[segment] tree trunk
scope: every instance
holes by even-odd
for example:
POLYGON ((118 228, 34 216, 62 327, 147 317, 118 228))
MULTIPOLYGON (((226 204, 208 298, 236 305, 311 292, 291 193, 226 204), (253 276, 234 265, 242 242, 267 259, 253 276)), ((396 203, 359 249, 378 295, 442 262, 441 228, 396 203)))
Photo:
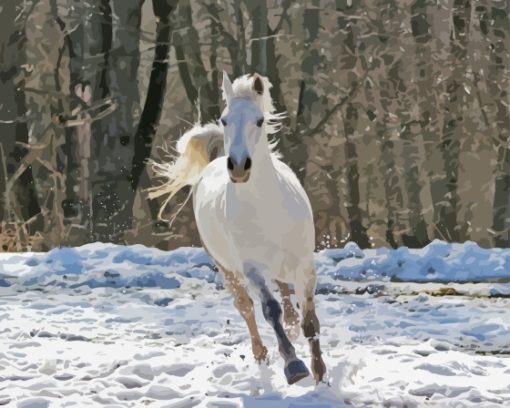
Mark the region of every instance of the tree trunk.
MULTIPOLYGON (((276 45, 277 39, 284 22, 283 18, 287 14, 288 8, 294 3, 291 1, 285 1, 280 4, 281 8, 280 14, 280 20, 274 29, 271 29, 268 24, 268 37, 266 42, 267 64, 266 74, 273 86, 271 92, 275 108, 277 112, 286 112, 287 110, 282 89, 282 81, 278 64, 280 56, 277 56, 276 45)), ((287 127, 291 122, 287 119, 284 123, 287 127)))
MULTIPOLYGON (((344 151, 347 169, 345 173, 346 177, 347 197, 347 212, 349 219, 348 221, 351 235, 350 240, 354 241, 362 248, 370 248, 370 242, 367 233, 367 229, 363 224, 363 218, 360 206, 358 155, 353 137, 356 131, 359 117, 358 110, 352 101, 348 101, 343 119, 345 142, 344 151)), ((342 55, 342 69, 350 70, 353 69, 356 63, 356 45, 353 27, 354 21, 347 16, 355 14, 357 9, 352 4, 345 0, 336 0, 336 9, 339 13, 337 20, 337 24, 339 29, 342 34, 342 47, 345 51, 342 55)))
MULTIPOLYGON (((241 8, 241 1, 234 1, 233 3, 235 18, 237 29, 237 36, 239 43, 238 47, 239 47, 240 56, 239 58, 240 68, 237 68, 240 70, 240 74, 244 74, 248 72, 247 57, 247 47, 246 42, 244 21, 243 12, 241 8)), ((234 68, 234 74, 236 69, 234 68)))
POLYGON ((438 139, 436 135, 439 131, 435 127, 438 118, 436 105, 439 105, 437 92, 431 85, 433 78, 433 63, 432 54, 439 49, 434 47, 429 18, 429 8, 435 7, 435 3, 428 0, 415 0, 411 7, 411 29, 415 44, 415 51, 414 55, 417 73, 416 78, 416 84, 418 91, 417 102, 420 118, 418 122, 421 129, 420 132, 424 140, 428 169, 427 176, 430 182, 430 188, 432 201, 433 213, 434 237, 445 240, 449 239, 447 233, 443 227, 444 210, 443 205, 444 198, 447 193, 446 187, 442 181, 442 177, 438 173, 438 169, 445 169, 444 157, 438 148, 438 139))
POLYGON ((132 207, 135 192, 131 187, 131 167, 135 151, 133 139, 136 129, 136 121, 140 114, 140 100, 137 77, 140 60, 139 42, 140 38, 141 14, 142 0, 111 0, 111 8, 103 4, 102 11, 105 17, 102 27, 103 39, 101 50, 104 56, 105 71, 98 84, 101 97, 111 96, 117 102, 117 107, 113 113, 103 120, 94 123, 95 127, 93 143, 94 159, 93 186, 92 190, 93 232, 95 239, 111 242, 122 242, 124 233, 132 224, 132 207))
POLYGON ((376 124, 377 136, 381 138, 381 168, 384 178, 384 189, 387 208, 387 225, 386 240, 394 248, 399 247, 401 235, 405 228, 399 211, 404 208, 403 197, 400 180, 395 160, 394 147, 394 143, 391 139, 390 129, 387 128, 386 124, 390 120, 386 114, 384 117, 379 119, 378 123, 376 124))
POLYGON ((452 241, 458 241, 460 228, 457 221, 457 215, 459 210, 460 200, 458 193, 459 161, 460 157, 460 139, 456 132, 463 120, 462 101, 464 95, 463 80, 465 74, 468 40, 468 30, 471 13, 471 7, 470 0, 454 0, 452 15, 453 25, 450 37, 450 48, 452 69, 451 74, 446 84, 446 99, 443 109, 443 122, 441 136, 440 148, 445 166, 443 182, 446 192, 439 210, 439 221, 437 226, 443 236, 452 241))
POLYGON ((313 0, 311 6, 305 9, 303 17, 303 25, 306 30, 304 42, 304 54, 301 66, 301 79, 299 85, 298 107, 296 121, 296 128, 292 136, 293 140, 286 147, 288 156, 292 158, 291 165, 301 183, 303 184, 306 176, 306 163, 308 158, 307 143, 305 136, 309 128, 313 127, 318 120, 314 113, 322 111, 321 106, 325 106, 326 102, 318 95, 315 88, 316 82, 317 68, 323 59, 315 43, 318 37, 320 26, 320 0, 313 0))
MULTIPOLYGON (((402 153, 404 172, 405 208, 407 212, 406 230, 402 235, 402 241, 404 245, 414 248, 421 248, 429 243, 426 223, 423 214, 423 208, 420 195, 422 188, 422 184, 420 180, 420 172, 423 162, 420 152, 420 147, 423 142, 419 126, 419 118, 413 107, 417 102, 419 92, 415 87, 414 71, 408 68, 414 65, 413 52, 414 48, 412 42, 406 34, 412 26, 410 19, 412 19, 406 6, 402 7, 395 0, 387 3, 385 13, 389 14, 387 20, 391 23, 380 26, 389 38, 388 51, 382 55, 382 61, 388 61, 389 69, 389 76, 395 90, 395 101, 396 107, 395 112, 400 120, 400 130, 399 134, 402 145, 402 153), (402 43, 405 50, 395 55, 394 51, 402 43), (403 26, 402 20, 407 21, 409 26, 403 26), (393 35, 399 33, 400 39, 393 35)), ((383 21, 387 19, 383 17, 383 21)))
POLYGON ((363 226, 362 219, 362 213, 359 205, 360 203, 359 183, 358 156, 356 150, 356 146, 352 138, 357 128, 358 116, 358 111, 351 102, 347 104, 344 119, 345 147, 346 174, 348 194, 346 206, 349 219, 350 235, 350 240, 356 242, 360 248, 370 248, 370 242, 367 235, 367 229, 363 226))
MULTIPOLYGON (((266 76, 272 84, 271 95, 276 112, 286 112, 287 110, 281 86, 283 86, 278 67, 278 57, 276 53, 276 37, 281 26, 277 26, 274 30, 270 28, 268 10, 266 3, 262 2, 245 1, 253 26, 251 38, 251 72, 266 76)), ((286 142, 289 137, 296 137, 288 128, 290 121, 287 117, 282 123, 283 154, 287 157, 290 164, 294 169, 292 154, 288 152, 286 142)), ((239 15, 239 20, 242 21, 242 14, 238 5, 239 10, 236 10, 236 15, 239 15)), ((288 7, 284 3, 281 7, 288 7)), ((282 14, 286 11, 282 9, 282 14)), ((244 32, 239 34, 244 36, 244 32)))
MULTIPOLYGON (((493 229, 495 233, 494 242, 497 247, 507 248, 510 247, 510 147, 503 148, 502 146, 500 153, 503 157, 498 160, 498 169, 495 180, 495 190, 493 210, 493 229)), ((510 145, 510 140, 507 136, 507 146, 510 145)))
MULTIPOLYGON (((20 10, 16 10, 16 2, 8 0, 2 7, 0 19, 0 93, 2 100, 0 107, 0 145, 6 169, 5 177, 10 178, 17 172, 24 157, 27 153, 28 131, 26 112, 24 75, 22 68, 25 58, 25 35, 23 26, 24 22, 17 19, 20 10)), ((21 173, 13 186, 13 195, 6 191, 7 183, 0 183, 3 188, 0 192, 0 221, 15 221, 11 218, 14 214, 21 221, 26 221, 40 212, 32 171, 30 166, 21 173), (16 203, 9 204, 12 197, 16 198, 16 203), (16 208, 17 212, 12 212, 16 208)))
POLYGON ((63 149, 66 155, 66 198, 62 204, 67 223, 72 225, 69 236, 71 244, 80 244, 94 240, 92 217, 92 197, 91 174, 98 171, 98 161, 96 143, 106 137, 104 133, 105 125, 90 114, 89 109, 105 96, 109 94, 107 78, 108 74, 108 60, 112 39, 112 18, 109 0, 98 0, 94 2, 77 4, 70 10, 70 20, 73 27, 66 36, 69 48, 70 92, 71 96, 70 109, 70 116, 79 119, 77 123, 72 125, 66 124, 66 142, 63 149))
MULTIPOLYGON (((205 123, 218 119, 220 114, 220 97, 218 84, 212 84, 209 80, 205 66, 202 60, 202 52, 200 46, 199 36, 193 22, 191 3, 187 2, 181 2, 178 6, 173 20, 177 29, 173 34, 174 46, 178 60, 179 71, 189 99, 193 105, 198 104, 200 122, 205 123)), ((215 55, 216 51, 212 46, 210 51, 211 55, 215 55)))
MULTIPOLYGON (((398 247, 403 243, 404 234, 410 229, 403 216, 404 208, 404 194, 402 178, 399 169, 396 149, 400 140, 395 135, 399 134, 398 123, 398 117, 395 113, 400 114, 399 109, 401 95, 405 90, 404 85, 400 77, 400 54, 379 53, 378 63, 382 65, 383 71, 379 77, 376 100, 380 105, 382 113, 378 115, 375 127, 377 136, 381 141, 381 153, 380 160, 384 181, 384 191, 388 213, 387 222, 386 239, 391 246, 398 247)), ((392 1, 380 6, 375 24, 377 39, 373 45, 374 49, 390 47, 395 41, 395 34, 399 29, 398 5, 392 1)), ((364 63, 370 65, 370 59, 364 63)))
POLYGON ((251 69, 252 73, 257 73, 261 75, 267 75, 268 66, 267 55, 267 50, 268 24, 267 5, 265 1, 260 1, 244 0, 252 23, 251 50, 251 69))
POLYGON ((142 173, 145 169, 146 161, 150 156, 152 145, 159 123, 163 106, 166 87, 166 80, 168 71, 171 33, 170 15, 179 0, 153 0, 153 5, 154 13, 157 18, 157 40, 147 95, 134 140, 135 152, 132 163, 131 177, 131 187, 133 191, 138 187, 142 173))
MULTIPOLYGON (((212 2, 204 4, 211 17, 212 34, 211 55, 215 57, 216 55, 216 47, 219 45, 223 45, 228 51, 230 56, 232 68, 232 73, 234 78, 241 76, 245 71, 245 56, 240 45, 240 38, 235 38, 231 33, 227 31, 222 23, 222 18, 220 14, 223 10, 217 2, 212 2)), ((235 8, 235 13, 241 13, 239 4, 237 1, 234 6, 235 8)), ((237 34, 244 36, 244 31, 239 31, 239 26, 237 34)))
MULTIPOLYGON (((417 91, 416 100, 419 118, 416 123, 419 127, 419 135, 423 139, 429 170, 427 174, 430 183, 433 213, 434 235, 440 239, 444 239, 437 227, 440 217, 439 207, 444 193, 438 183, 436 175, 437 169, 444 166, 436 146, 437 142, 434 129, 430 129, 436 118, 434 103, 437 99, 434 91, 430 85, 432 81, 432 37, 430 31, 431 27, 428 16, 428 7, 433 6, 430 0, 416 0, 411 6, 411 30, 414 40, 414 54, 416 75, 415 80, 417 91)), ((422 244, 429 240, 426 228, 421 232, 416 232, 415 236, 422 235, 422 244)), ((408 182, 408 189, 416 193, 417 189, 408 182)), ((421 220, 414 225, 421 230, 421 220)), ((418 216, 418 207, 413 211, 418 216)), ((411 127, 407 126, 406 131, 411 131, 411 127)), ((404 147, 406 143, 406 137, 404 133, 404 147)))
POLYGON ((413 248, 420 248, 426 245, 430 242, 427 231, 427 226, 423 216, 423 209, 421 201, 420 194, 422 187, 420 181, 420 165, 422 162, 419 152, 418 144, 421 143, 421 134, 418 132, 413 132, 413 128, 416 124, 410 120, 401 127, 400 137, 403 143, 403 155, 405 172, 404 176, 404 180, 407 197, 407 205, 409 225, 409 231, 403 234, 402 239, 404 245, 413 248))
POLYGON ((485 19, 481 23, 482 32, 488 36, 491 55, 488 71, 488 88, 493 100, 495 115, 494 121, 495 145, 498 155, 498 161, 495 176, 495 186, 492 229, 494 233, 494 242, 496 246, 506 248, 510 247, 510 114, 508 106, 509 98, 510 81, 507 72, 510 61, 508 41, 510 37, 510 6, 509 2, 503 2, 500 6, 495 3, 491 3, 490 13, 485 6, 477 6, 477 10, 483 13, 485 19))

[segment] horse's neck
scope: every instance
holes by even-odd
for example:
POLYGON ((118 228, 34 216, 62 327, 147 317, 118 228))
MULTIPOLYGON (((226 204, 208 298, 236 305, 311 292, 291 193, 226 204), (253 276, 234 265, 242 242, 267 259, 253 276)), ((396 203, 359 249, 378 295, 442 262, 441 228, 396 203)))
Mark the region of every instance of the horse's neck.
POLYGON ((252 166, 252 172, 251 176, 257 184, 262 183, 267 183, 271 181, 276 175, 276 170, 274 166, 270 148, 267 139, 267 135, 261 135, 261 139, 257 146, 257 154, 252 166))

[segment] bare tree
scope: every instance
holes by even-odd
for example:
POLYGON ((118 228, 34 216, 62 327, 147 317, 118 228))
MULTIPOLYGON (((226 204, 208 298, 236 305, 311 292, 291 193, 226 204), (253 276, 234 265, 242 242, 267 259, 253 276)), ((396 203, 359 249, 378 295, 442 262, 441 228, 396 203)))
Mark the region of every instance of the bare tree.
MULTIPOLYGON (((210 82, 205 65, 202 59, 202 52, 198 33, 193 22, 193 14, 191 3, 187 2, 181 2, 177 7, 176 13, 174 13, 173 19, 176 29, 173 34, 173 39, 180 75, 187 94, 188 98, 193 105, 198 104, 200 122, 205 123, 218 119, 220 111, 219 79, 218 74, 218 70, 214 67, 216 59, 216 47, 211 47, 209 52, 212 64, 214 80, 210 82)), ((212 28, 212 34, 216 36, 215 41, 217 41, 217 31, 218 26, 213 21, 212 28)))
POLYGON ((31 166, 25 167, 22 161, 28 151, 28 144, 29 140, 26 111, 24 71, 23 67, 25 63, 25 40, 24 24, 34 2, 28 2, 29 10, 21 10, 13 0, 2 5, 2 11, 0 15, 0 93, 2 100, 0 104, 0 153, 1 157, 0 161, 5 168, 0 169, 4 178, 0 182, 0 221, 13 221, 17 219, 25 221, 30 219, 40 212, 38 200, 31 166), (12 184, 13 188, 12 195, 16 201, 9 207, 11 191, 7 191, 7 186, 12 184), (11 179, 9 184, 6 179, 11 179))
POLYGON ((303 26, 306 32, 304 42, 304 54, 301 66, 301 78, 299 82, 299 88, 298 107, 296 117, 296 127, 294 131, 294 143, 287 147, 288 153, 292 157, 293 169, 303 185, 306 174, 306 163, 308 154, 307 149, 307 141, 305 137, 309 129, 317 124, 317 117, 320 110, 318 107, 325 107, 328 101, 318 95, 316 87, 316 76, 321 67, 324 62, 316 46, 320 28, 320 0, 314 0, 304 9, 303 20, 303 26))
POLYGON ((414 80, 412 71, 413 59, 412 54, 413 44, 404 33, 396 35, 403 21, 409 21, 407 8, 402 8, 394 1, 388 1, 386 5, 386 12, 382 15, 382 20, 388 20, 384 28, 392 45, 382 53, 382 61, 388 62, 390 78, 395 91, 394 112, 398 117, 400 122, 399 136, 402 144, 403 167, 407 170, 403 173, 405 196, 405 207, 407 211, 407 221, 402 236, 402 243, 409 247, 420 248, 429 243, 427 228, 422 212, 423 208, 420 195, 421 191, 420 168, 422 161, 420 154, 420 148, 422 141, 420 131, 416 132, 415 128, 420 122, 414 111, 415 99, 412 97, 420 92, 414 88, 414 80), (396 54, 398 43, 403 43, 404 51, 396 54))
MULTIPOLYGON (((347 189, 346 203, 350 233, 350 239, 358 244, 361 248, 367 248, 371 246, 368 237, 366 228, 363 224, 362 212, 360 206, 358 156, 355 143, 353 139, 357 128, 359 115, 358 109, 356 105, 353 101, 348 101, 343 114, 343 127, 345 138, 345 153, 347 189)), ((336 0, 336 10, 338 14, 337 22, 339 30, 342 36, 342 45, 343 51, 341 61, 343 69, 351 70, 355 67, 357 59, 356 38, 354 30, 355 21, 349 17, 355 15, 357 11, 357 7, 345 0, 336 0)))
POLYGON ((507 1, 500 4, 491 2, 489 6, 484 4, 475 6, 480 16, 480 27, 488 43, 490 55, 490 61, 488 69, 488 88, 492 97, 491 104, 495 113, 493 121, 494 143, 497 153, 497 168, 495 174, 494 196, 492 229, 494 233, 494 241, 496 246, 503 247, 510 247, 510 113, 508 104, 509 100, 510 77, 508 70, 510 59, 508 40, 510 36, 510 6, 507 1))
POLYGON ((314 210, 318 246, 338 245, 347 237, 365 248, 373 243, 419 247, 427 244, 430 237, 451 240, 477 239, 486 246, 489 233, 497 246, 510 246, 510 163, 508 97, 510 56, 507 43, 510 28, 507 2, 486 0, 454 0, 438 3, 432 0, 390 1, 311 0, 299 3, 291 0, 265 1, 198 1, 150 0, 156 19, 156 41, 149 40, 153 13, 143 14, 143 0, 27 1, 2 5, 0 49, 0 147, 0 219, 37 221, 47 226, 40 230, 50 247, 59 243, 76 244, 98 239, 117 242, 146 242, 163 248, 196 242, 192 213, 186 208, 172 225, 155 221, 157 202, 148 203, 152 217, 137 212, 136 232, 132 229, 133 205, 145 207, 143 190, 150 182, 145 162, 156 154, 153 144, 180 126, 175 121, 191 117, 194 105, 202 123, 217 119, 221 110, 220 72, 223 68, 236 76, 257 72, 267 76, 273 85, 271 93, 277 112, 287 111, 288 116, 283 122, 278 148, 308 191, 314 210), (148 82, 140 75, 147 65, 153 65, 148 82), (172 48, 176 58, 176 71, 168 69, 172 48), (140 101, 139 85, 147 86, 146 100, 140 101), (172 98, 165 100, 167 86, 171 86, 172 98), (184 107, 190 111, 183 115, 178 112, 184 107), (150 46, 141 53, 140 44, 150 46), (43 64, 34 63, 41 56, 43 64))
POLYGON ((251 71, 263 75, 267 75, 268 66, 267 55, 267 43, 269 30, 268 25, 267 5, 265 1, 258 1, 245 0, 244 2, 248 10, 252 26, 251 51, 251 71))
POLYGON ((95 199, 92 184, 92 173, 97 174, 99 165, 96 146, 101 146, 101 140, 107 139, 106 122, 102 121, 102 116, 96 117, 97 110, 103 105, 105 98, 109 95, 108 66, 109 53, 112 45, 112 16, 111 5, 108 0, 99 0, 92 2, 80 3, 71 9, 69 18, 71 29, 55 16, 61 27, 66 33, 66 39, 68 44, 70 80, 69 84, 71 97, 68 115, 60 114, 60 124, 66 128, 66 142, 64 148, 66 155, 66 198, 62 204, 67 221, 74 227, 69 234, 72 243, 83 243, 94 239, 95 228, 92 218, 92 204, 95 199))
POLYGON ((458 241, 459 235, 459 230, 457 219, 460 201, 458 193, 459 159, 461 144, 460 137, 457 130, 463 120, 463 100, 465 93, 463 85, 465 73, 465 63, 467 51, 469 21, 471 17, 471 5, 470 0, 454 0, 451 16, 453 22, 450 37, 450 50, 451 72, 446 83, 446 95, 443 105, 443 114, 441 136, 439 147, 443 157, 444 165, 444 176, 441 181, 444 187, 440 189, 446 192, 439 207, 439 218, 437 226, 443 236, 452 241, 458 241))
POLYGON ((139 184, 141 176, 145 168, 146 162, 150 155, 154 138, 158 128, 164 101, 169 62, 170 44, 172 29, 170 21, 170 17, 179 0, 153 0, 153 9, 157 20, 156 37, 156 44, 154 56, 147 94, 138 126, 134 138, 134 153, 130 177, 132 190, 135 191, 139 184))

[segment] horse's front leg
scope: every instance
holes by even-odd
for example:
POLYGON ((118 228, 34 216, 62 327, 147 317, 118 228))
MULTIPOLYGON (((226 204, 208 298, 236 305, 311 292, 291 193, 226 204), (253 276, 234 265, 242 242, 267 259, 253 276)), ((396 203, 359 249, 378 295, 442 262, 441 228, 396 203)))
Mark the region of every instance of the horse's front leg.
POLYGON ((313 268, 303 282, 297 282, 295 285, 295 293, 302 312, 302 328, 304 335, 308 340, 312 356, 311 363, 312 372, 317 383, 322 382, 326 369, 324 362, 322 358, 319 338, 320 328, 320 324, 315 311, 315 306, 314 299, 316 283, 316 272, 313 268))
POLYGON ((279 351, 285 362, 285 373, 288 383, 292 384, 309 375, 309 372, 303 362, 296 357, 295 349, 289 340, 283 328, 281 320, 282 311, 281 307, 267 286, 264 277, 253 268, 248 268, 246 272, 246 276, 259 295, 262 304, 263 312, 266 321, 270 323, 275 332, 279 346, 279 351))
POLYGON ((282 300, 284 320, 285 331, 288 337, 291 341, 296 340, 299 335, 300 325, 300 319, 298 314, 294 308, 290 299, 291 292, 288 284, 280 281, 276 280, 278 286, 281 294, 282 300))
POLYGON ((267 349, 263 344, 257 327, 252 300, 249 296, 246 290, 234 273, 227 271, 221 267, 220 269, 224 276, 227 288, 233 296, 235 306, 246 322, 250 334, 252 346, 252 350, 255 360, 259 363, 267 359, 267 349))

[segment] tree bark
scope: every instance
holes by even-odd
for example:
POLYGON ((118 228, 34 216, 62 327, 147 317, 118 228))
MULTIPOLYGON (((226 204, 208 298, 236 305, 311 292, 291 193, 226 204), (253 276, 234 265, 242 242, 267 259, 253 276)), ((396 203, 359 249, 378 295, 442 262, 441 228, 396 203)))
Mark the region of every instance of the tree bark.
POLYGON ((97 122, 92 145, 94 153, 92 195, 93 233, 95 239, 110 242, 123 242, 124 232, 132 226, 132 207, 135 192, 131 187, 131 168, 135 151, 134 135, 136 131, 136 121, 140 114, 140 100, 137 77, 140 60, 139 40, 140 36, 142 0, 111 0, 111 4, 102 6, 101 11, 105 17, 102 27, 103 41, 101 52, 104 56, 104 71, 98 83, 101 97, 109 95, 116 101, 117 107, 113 113, 103 120, 97 122))
POLYGON ((265 1, 260 1, 244 0, 252 23, 251 52, 251 72, 266 76, 268 68, 267 53, 267 39, 269 31, 268 26, 267 5, 265 1))
POLYGON ((487 36, 491 56, 488 71, 488 88, 492 97, 492 103, 494 107, 495 115, 493 123, 493 130, 495 138, 495 146, 498 156, 497 168, 495 174, 495 186, 492 222, 492 228, 494 235, 494 242, 496 246, 506 248, 510 247, 510 112, 508 107, 510 82, 507 72, 510 60, 508 41, 510 37, 510 5, 507 1, 500 4, 492 3, 490 9, 480 4, 476 8, 483 16, 483 20, 480 21, 482 33, 487 36))
POLYGON ((404 178, 405 187, 407 195, 407 208, 409 212, 408 218, 409 222, 409 231, 405 232, 402 237, 403 244, 412 248, 420 248, 430 243, 428 236, 426 223, 423 216, 423 207, 421 202, 420 193, 422 188, 419 175, 421 159, 419 152, 418 144, 421 143, 421 134, 411 131, 415 123, 410 120, 401 127, 400 136, 403 143, 403 155, 405 171, 404 178))
MULTIPOLYGON (((346 165, 347 167, 345 172, 347 189, 346 206, 351 237, 349 238, 355 242, 362 248, 368 248, 371 246, 367 233, 367 229, 363 224, 363 215, 360 207, 359 170, 358 156, 355 143, 353 137, 358 125, 359 113, 353 101, 348 100, 343 119, 345 142, 344 150, 346 165)), ((354 22, 348 16, 356 13, 356 7, 345 0, 336 0, 336 11, 340 13, 337 22, 338 27, 342 35, 342 47, 345 51, 342 56, 342 68, 349 70, 353 69, 356 63, 356 48, 355 35, 353 29, 354 22)))
POLYGON ((439 207, 439 218, 437 227, 443 236, 450 241, 458 241, 460 228, 457 221, 457 215, 459 210, 460 200, 458 193, 458 186, 460 151, 461 147, 457 129, 463 121, 462 102, 464 91, 463 87, 468 41, 468 29, 471 16, 471 7, 470 0, 454 0, 452 14, 453 25, 450 37, 450 48, 452 71, 446 83, 446 98, 443 108, 443 120, 440 143, 439 147, 443 157, 444 166, 444 175, 442 182, 444 186, 442 190, 446 192, 439 207))
MULTIPOLYGON (((17 20, 16 2, 9 1, 2 5, 0 16, 0 93, 2 100, 0 107, 0 142, 6 169, 5 177, 10 178, 15 174, 27 152, 28 137, 27 114, 25 99, 25 88, 24 73, 22 69, 25 59, 25 44, 24 21, 17 20)), ((16 202, 9 206, 11 196, 10 191, 6 191, 7 183, 0 183, 3 188, 0 192, 0 221, 15 221, 11 218, 14 214, 19 221, 25 221, 40 213, 40 209, 31 166, 28 166, 14 183, 13 192, 16 202), (12 212, 15 207, 18 211, 12 212)))
POLYGON ((327 101, 320 97, 315 89, 316 83, 317 68, 323 59, 318 50, 315 43, 318 37, 320 26, 320 0, 313 0, 311 5, 305 9, 303 17, 303 25, 306 30, 304 42, 304 54, 301 66, 301 79, 299 83, 299 89, 298 106, 296 120, 296 128, 293 135, 293 141, 286 146, 288 156, 292 158, 291 165, 301 183, 303 184, 306 176, 306 164, 308 157, 307 141, 304 136, 309 128, 315 126, 318 117, 314 117, 314 113, 322 111, 321 107, 326 106, 327 101))
MULTIPOLYGON (((201 123, 206 123, 219 118, 220 112, 220 106, 219 83, 213 84, 209 80, 205 66, 203 62, 198 33, 193 23, 191 3, 187 2, 180 2, 173 19, 176 29, 173 35, 174 46, 178 60, 178 66, 182 81, 191 104, 196 105, 198 100, 199 118, 201 123)), ((215 55, 217 49, 211 48, 211 56, 215 55)))
POLYGON ((370 242, 368 238, 367 231, 362 222, 362 213, 360 207, 359 178, 358 163, 358 157, 355 144, 352 138, 356 130, 358 119, 358 111, 352 103, 348 103, 345 112, 344 120, 345 148, 346 174, 348 194, 346 206, 349 219, 350 235, 350 240, 356 242, 360 248, 370 248, 370 242))
POLYGON ((131 176, 131 187, 134 191, 139 184, 142 173, 145 168, 146 161, 150 156, 152 145, 159 123, 163 106, 166 87, 166 81, 169 64, 170 41, 172 29, 170 22, 170 15, 177 5, 178 0, 153 0, 153 5, 154 13, 157 18, 157 41, 147 95, 134 140, 135 148, 135 152, 132 163, 131 176))
POLYGON ((438 141, 436 124, 439 118, 437 107, 439 103, 437 92, 431 85, 433 78, 433 61, 432 56, 435 50, 439 50, 434 45, 431 33, 431 23, 428 16, 430 9, 436 5, 429 0, 415 0, 411 7, 411 29, 415 44, 416 78, 416 85, 418 89, 417 102, 420 118, 418 122, 423 139, 427 158, 428 171, 427 176, 429 180, 433 211, 434 238, 448 240, 448 234, 443 227, 444 211, 443 201, 447 191, 445 184, 442 180, 442 176, 438 173, 438 169, 444 169, 446 165, 444 161, 444 157, 438 147, 438 141))
MULTIPOLYGON (((209 2, 204 5, 211 17, 212 35, 212 50, 215 50, 215 45, 223 45, 228 50, 231 61, 233 78, 236 78, 244 74, 245 70, 245 55, 240 44, 240 38, 236 38, 229 32, 225 28, 222 22, 221 12, 223 11, 218 2, 209 2)), ((241 12, 239 3, 234 4, 236 16, 241 12)), ((239 31, 239 26, 237 34, 244 36, 244 31, 239 31)), ((216 56, 216 53, 212 51, 212 55, 216 56)))
POLYGON ((384 191, 387 208, 387 224, 386 239, 389 244, 395 248, 399 246, 402 232, 405 230, 404 224, 399 211, 404 208, 402 190, 399 176, 395 160, 394 147, 394 142, 391 138, 390 130, 387 126, 389 119, 387 114, 382 118, 380 118, 376 125, 377 134, 381 139, 381 170, 384 176, 384 191))
MULTIPOLYGON (((62 203, 66 223, 72 226, 69 235, 70 244, 80 244, 94 240, 92 214, 92 195, 91 174, 98 171, 98 159, 95 146, 97 139, 106 137, 104 133, 104 122, 95 119, 88 113, 81 115, 82 111, 88 112, 91 106, 108 94, 108 61, 112 40, 112 21, 111 6, 109 0, 97 0, 93 2, 77 4, 71 9, 69 18, 74 30, 69 30, 66 38, 69 49, 70 90, 71 98, 70 107, 70 117, 79 117, 83 120, 78 124, 66 126, 64 151, 66 155, 65 199, 62 203)), ((68 123, 65 119, 61 118, 62 123, 68 123)), ((65 29, 62 22, 60 29, 65 29)))
MULTIPOLYGON (((411 15, 410 19, 411 29, 415 45, 415 50, 414 55, 417 74, 416 77, 416 86, 418 90, 416 101, 418 107, 420 132, 423 137, 427 160, 434 163, 441 158, 436 152, 434 132, 430 129, 432 120, 433 108, 430 100, 436 97, 431 90, 430 85, 432 80, 431 57, 432 37, 430 31, 431 25, 429 21, 427 9, 430 4, 430 0, 415 0, 411 5, 411 15)), ((441 193, 434 187, 434 176, 435 170, 431 169, 436 166, 430 166, 430 171, 426 174, 430 182, 433 212, 434 236, 438 237, 437 228, 438 213, 436 203, 440 202, 441 193)), ((443 168, 443 163, 439 166, 443 168)))

